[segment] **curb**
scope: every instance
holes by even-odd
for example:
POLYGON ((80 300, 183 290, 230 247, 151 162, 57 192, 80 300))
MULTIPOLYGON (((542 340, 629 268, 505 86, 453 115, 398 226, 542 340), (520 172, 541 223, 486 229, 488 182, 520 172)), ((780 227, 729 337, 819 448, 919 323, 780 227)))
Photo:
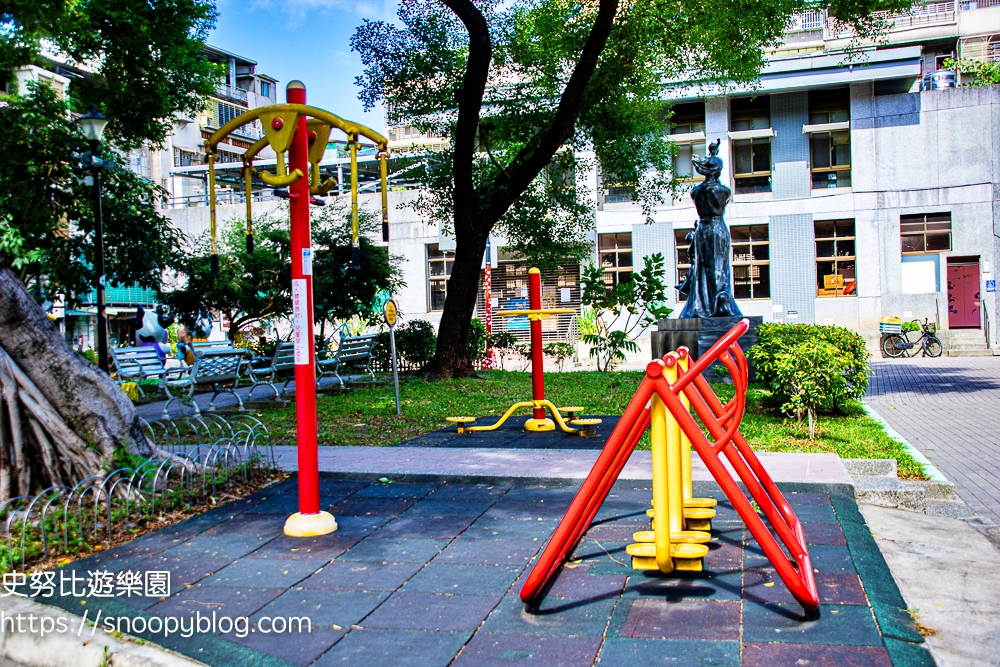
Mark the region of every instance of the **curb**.
POLYGON ((28 599, 7 597, 0 600, 0 656, 21 664, 33 667, 205 667, 204 663, 198 662, 149 643, 140 644, 125 636, 119 639, 93 626, 86 627, 82 618, 59 609, 41 604, 28 599), (39 628, 43 619, 49 619, 53 627, 59 627, 57 623, 61 618, 70 628, 64 632, 54 631, 43 636, 38 632, 22 632, 18 626, 18 618, 27 628, 37 620, 39 628))

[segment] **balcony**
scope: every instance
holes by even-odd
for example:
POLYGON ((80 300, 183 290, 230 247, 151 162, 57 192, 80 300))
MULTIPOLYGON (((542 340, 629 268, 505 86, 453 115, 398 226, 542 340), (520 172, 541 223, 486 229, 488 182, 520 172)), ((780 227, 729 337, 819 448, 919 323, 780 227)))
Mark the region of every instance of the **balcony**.
POLYGON ((826 11, 809 11, 795 14, 790 17, 785 29, 785 33, 818 30, 824 29, 826 15, 826 11))
POLYGON ((216 88, 216 95, 222 99, 246 106, 248 103, 248 98, 247 91, 230 85, 221 85, 216 88))
POLYGON ((948 24, 956 22, 956 2, 930 2, 925 5, 917 5, 911 8, 911 12, 895 17, 891 31, 896 31, 927 26, 948 24))

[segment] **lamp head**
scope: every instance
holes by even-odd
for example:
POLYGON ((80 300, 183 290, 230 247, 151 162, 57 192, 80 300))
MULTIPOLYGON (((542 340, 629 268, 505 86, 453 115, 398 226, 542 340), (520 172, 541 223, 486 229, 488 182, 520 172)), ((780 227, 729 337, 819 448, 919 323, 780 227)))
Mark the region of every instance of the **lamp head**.
POLYGON ((93 147, 100 143, 102 138, 105 127, 109 120, 96 110, 95 105, 89 105, 87 113, 77 118, 75 122, 79 125, 85 136, 89 144, 93 147))

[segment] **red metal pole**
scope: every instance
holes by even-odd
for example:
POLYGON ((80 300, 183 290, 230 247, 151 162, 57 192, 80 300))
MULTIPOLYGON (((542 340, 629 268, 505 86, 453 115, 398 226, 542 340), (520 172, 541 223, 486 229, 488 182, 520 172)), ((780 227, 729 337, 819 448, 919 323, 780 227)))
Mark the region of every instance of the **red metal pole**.
MULTIPOLYGON (((308 136, 307 119, 300 114, 289 154, 288 171, 299 169, 304 176, 289 187, 290 231, 292 266, 293 317, 295 350, 295 389, 297 434, 299 514, 317 514, 320 510, 318 467, 318 459, 315 356, 313 330, 313 303, 309 190, 308 136)), ((286 88, 286 101, 291 104, 306 104, 306 88, 300 81, 291 81, 286 88)))
MULTIPOLYGON (((538 401, 545 399, 544 384, 544 372, 542 344, 542 327, 540 319, 532 319, 530 323, 531 351, 532 355, 532 390, 533 400, 538 401)), ((529 273, 529 309, 538 311, 542 308, 541 299, 541 286, 540 271, 536 268, 530 268, 529 273)), ((534 418, 538 420, 546 419, 546 414, 544 409, 536 407, 534 411, 534 418)))

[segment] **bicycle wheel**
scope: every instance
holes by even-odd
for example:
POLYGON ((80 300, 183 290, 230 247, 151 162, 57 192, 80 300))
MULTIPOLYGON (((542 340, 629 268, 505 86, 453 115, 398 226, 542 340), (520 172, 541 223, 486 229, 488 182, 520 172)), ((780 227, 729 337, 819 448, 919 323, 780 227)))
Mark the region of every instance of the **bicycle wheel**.
POLYGON ((902 357, 905 351, 905 349, 899 347, 898 344, 902 344, 904 342, 901 336, 897 334, 889 334, 884 337, 882 341, 882 348, 883 352, 887 357, 896 358, 902 357))
POLYGON ((928 335, 923 339, 922 344, 923 352, 925 356, 934 357, 940 357, 943 350, 942 342, 935 336, 928 335))

